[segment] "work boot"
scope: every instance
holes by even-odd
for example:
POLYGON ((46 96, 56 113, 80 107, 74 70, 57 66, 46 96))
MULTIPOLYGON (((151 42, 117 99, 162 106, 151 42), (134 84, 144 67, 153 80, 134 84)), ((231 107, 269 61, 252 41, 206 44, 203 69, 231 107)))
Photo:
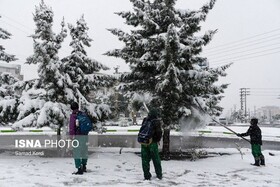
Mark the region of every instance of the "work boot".
POLYGON ((158 176, 156 177, 160 180, 162 180, 162 176, 158 176))
POLYGON ((261 155, 260 158, 260 165, 266 166, 265 165, 265 159, 263 155, 261 155))
POLYGON ((79 167, 77 172, 71 173, 77 175, 82 175, 83 174, 83 170, 82 167, 79 167))
POLYGON ((83 164, 82 166, 83 172, 87 172, 86 164, 83 164))
POLYGON ((152 176, 149 172, 148 175, 145 176, 144 174, 144 180, 151 180, 151 176, 152 176))
POLYGON ((254 164, 250 164, 256 166, 260 166, 260 159, 255 157, 255 163, 254 164))

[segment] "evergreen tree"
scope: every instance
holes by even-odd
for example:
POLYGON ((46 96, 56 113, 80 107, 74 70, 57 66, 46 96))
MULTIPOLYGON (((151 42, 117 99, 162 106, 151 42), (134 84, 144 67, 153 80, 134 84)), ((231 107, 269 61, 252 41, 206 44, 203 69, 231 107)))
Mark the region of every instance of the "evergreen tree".
MULTIPOLYGON (((15 57, 15 55, 11 55, 6 53, 5 50, 5 49, 1 44, 0 46, 0 61, 3 61, 8 62, 18 60, 15 57)), ((0 39, 10 39, 11 34, 5 30, 0 27, 0 39)), ((1 19, 1 15, 0 17, 1 19)))
POLYGON ((220 85, 215 84, 220 76, 226 76, 224 71, 229 65, 217 68, 209 68, 207 58, 199 56, 203 46, 209 43, 216 31, 208 31, 200 37, 197 33, 201 29, 200 22, 205 21, 207 13, 213 8, 216 0, 211 0, 197 11, 189 10, 179 10, 174 8, 176 0, 131 0, 135 11, 123 12, 116 13, 126 20, 126 24, 134 27, 134 29, 127 33, 119 29, 110 29, 111 32, 118 37, 120 41, 124 42, 125 46, 121 49, 117 49, 107 52, 107 55, 117 57, 124 59, 126 63, 130 64, 131 72, 121 78, 124 83, 122 87, 127 90, 140 93, 148 92, 153 96, 152 105, 160 109, 162 116, 164 132, 163 141, 163 153, 166 159, 169 153, 169 144, 170 128, 179 123, 179 119, 193 117, 196 110, 202 110, 214 115, 219 115, 222 109, 218 104, 222 97, 221 94, 227 86, 226 84, 220 85))
POLYGON ((87 110, 94 118, 99 119, 104 118, 104 114, 107 117, 110 112, 109 106, 103 103, 102 96, 97 94, 97 90, 104 87, 112 85, 112 78, 104 74, 99 73, 100 70, 108 70, 109 68, 103 65, 99 62, 93 59, 88 57, 86 52, 85 47, 91 47, 91 43, 93 40, 89 37, 87 33, 89 29, 84 19, 84 15, 76 22, 76 26, 71 25, 73 24, 68 24, 68 26, 72 40, 70 43, 70 45, 73 49, 70 55, 62 59, 63 63, 63 71, 66 78, 67 76, 68 90, 72 92, 73 98, 71 99, 75 101, 82 100, 83 102, 83 109, 87 110), (90 91, 94 91, 94 103, 89 102, 89 97, 90 91))
MULTIPOLYGON (((1 123, 6 123, 11 122, 15 120, 18 113, 17 111, 18 101, 18 93, 15 87, 15 84, 20 81, 19 80, 9 73, 0 73, 0 111, 1 123)), ((3 45, 0 45, 0 61, 10 62, 13 61, 17 60, 17 58, 15 58, 15 55, 7 54, 3 45)), ((0 39, 9 39, 12 35, 7 31, 0 27, 0 39)))
POLYGON ((1 73, 0 76, 0 98, 3 98, 8 96, 8 97, 14 94, 14 91, 12 85, 16 83, 18 81, 20 81, 18 79, 11 74, 9 73, 1 73))
POLYGON ((18 105, 19 105, 18 100, 20 96, 20 91, 19 87, 20 81, 10 73, 1 73, 0 76, 0 114, 1 122, 2 124, 15 121, 17 117, 18 113, 17 109, 18 105))
POLYGON ((34 43, 34 54, 27 58, 27 64, 38 64, 38 71, 39 79, 32 81, 24 86, 24 90, 20 99, 20 104, 18 108, 19 111, 18 120, 14 125, 15 127, 30 126, 35 126, 39 127, 44 126, 49 126, 53 128, 59 128, 67 122, 69 112, 69 99, 71 96, 67 91, 67 86, 66 81, 62 72, 62 63, 58 56, 58 52, 64 39, 67 35, 67 31, 64 27, 64 20, 61 24, 62 28, 60 33, 56 34, 52 31, 53 19, 53 10, 42 1, 35 11, 34 18, 36 26, 35 32, 32 36, 34 43))

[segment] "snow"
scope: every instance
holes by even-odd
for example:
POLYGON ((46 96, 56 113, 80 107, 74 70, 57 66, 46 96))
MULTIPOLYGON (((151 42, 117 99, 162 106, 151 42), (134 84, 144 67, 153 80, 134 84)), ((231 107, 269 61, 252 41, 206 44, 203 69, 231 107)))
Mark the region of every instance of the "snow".
POLYGON ((269 156, 269 151, 263 151, 266 161, 266 167, 260 167, 250 166, 253 158, 249 149, 242 150, 245 154, 242 159, 239 153, 236 149, 220 149, 206 150, 217 152, 230 153, 230 155, 219 156, 193 161, 188 160, 176 161, 162 161, 163 175, 163 180, 158 180, 155 176, 154 169, 151 162, 151 169, 152 177, 151 181, 144 181, 141 165, 141 158, 134 153, 141 150, 138 149, 123 149, 121 154, 119 154, 119 148, 95 148, 89 158, 87 167, 89 171, 83 175, 79 176, 70 174, 75 171, 73 160, 72 158, 47 158, 31 156, 11 156, 6 153, 2 153, 0 161, 1 168, 0 173, 0 187, 20 186, 25 187, 46 186, 50 187, 69 186, 118 186, 122 187, 131 186, 158 186, 163 187, 168 186, 176 186, 180 187, 193 186, 242 186, 246 187, 251 186, 258 187, 263 186, 276 187, 280 186, 280 181, 279 177, 280 169, 280 160, 279 158, 280 152, 272 151, 276 156, 269 156))
POLYGON ((25 124, 30 124, 31 122, 32 126, 34 126, 34 122, 36 118, 35 114, 31 114, 26 117, 18 121, 13 124, 13 128, 18 130, 23 128, 25 124))
MULTIPOLYGON (((259 187, 267 186, 272 187, 276 187, 280 186, 280 180, 279 176, 280 170, 280 151, 264 150, 263 153, 266 159, 266 167, 256 167, 249 164, 253 162, 253 157, 251 154, 251 149, 243 148, 241 150, 244 154, 242 158, 238 150, 233 148, 231 149, 220 148, 210 149, 203 149, 205 152, 228 153, 229 155, 211 157, 194 161, 186 160, 179 160, 162 161, 163 175, 163 180, 156 179, 153 166, 151 161, 151 172, 153 176, 151 181, 144 181, 141 165, 141 158, 134 153, 140 152, 140 148, 123 148, 120 155, 120 147, 112 147, 108 148, 96 147, 91 147, 87 169, 90 171, 81 176, 72 175, 71 173, 75 171, 73 158, 56 158, 33 156, 18 156, 10 155, 11 152, 0 152, 0 163, 1 167, 0 174, 0 187, 5 187, 16 186, 27 187, 46 186, 50 187, 71 186, 116 186, 124 187, 129 186, 158 186, 162 187, 169 186, 189 187, 196 186, 235 186, 246 187, 250 186, 259 187), (269 153, 274 153, 276 156, 270 156, 269 153)), ((237 137, 234 135, 223 133, 229 131, 224 128, 219 126, 206 126, 189 133, 198 135, 200 131, 211 131, 211 133, 202 134, 203 136, 228 137, 237 137)), ((279 141, 280 128, 261 127, 264 140, 274 136, 275 141, 279 141)), ((117 127, 110 127, 106 126, 107 130, 114 129, 118 132, 110 132, 105 134, 117 134, 121 135, 130 134, 137 134, 137 132, 124 132, 129 130, 137 130, 141 126, 117 127)), ((242 126, 236 123, 236 126, 228 126, 236 132, 245 132, 248 128, 249 124, 242 126)), ((51 132, 52 129, 48 127, 43 127, 44 132, 39 134, 55 135, 57 132, 51 132)), ((31 132, 17 132, 13 133, 1 133, 6 136, 16 134, 35 134, 31 132)), ((182 132, 171 132, 172 135, 182 135, 182 132)), ((1 127, 0 130, 9 129, 6 127, 1 127)), ((33 128, 23 128, 27 131, 33 128)))

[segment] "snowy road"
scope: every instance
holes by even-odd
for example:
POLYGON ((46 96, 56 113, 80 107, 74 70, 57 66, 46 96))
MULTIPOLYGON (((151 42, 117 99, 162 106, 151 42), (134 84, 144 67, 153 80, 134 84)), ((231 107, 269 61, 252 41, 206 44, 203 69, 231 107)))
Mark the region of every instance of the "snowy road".
POLYGON ((153 176, 151 181, 143 181, 140 157, 135 154, 140 149, 124 149, 122 154, 119 154, 119 149, 115 148, 97 148, 94 153, 90 155, 88 166, 90 171, 82 176, 77 176, 70 174, 75 170, 72 158, 50 158, 9 156, 7 153, 2 153, 0 159, 1 170, 0 171, 0 187, 9 187, 13 186, 28 187, 35 187, 39 186, 48 187, 73 186, 117 186, 121 187, 132 186, 153 186, 168 187, 172 186, 185 187, 204 187, 212 186, 227 187, 231 186, 246 187, 250 186, 259 187, 280 187, 280 181, 279 174, 280 172, 280 152, 273 151, 277 156, 269 156, 267 151, 263 152, 266 158, 267 163, 265 167, 255 167, 250 165, 253 159, 249 149, 241 149, 245 154, 243 160, 236 149, 217 149, 208 151, 224 152, 231 153, 231 155, 214 157, 195 161, 162 161, 163 171, 163 180, 155 179, 153 166, 152 171, 153 176))

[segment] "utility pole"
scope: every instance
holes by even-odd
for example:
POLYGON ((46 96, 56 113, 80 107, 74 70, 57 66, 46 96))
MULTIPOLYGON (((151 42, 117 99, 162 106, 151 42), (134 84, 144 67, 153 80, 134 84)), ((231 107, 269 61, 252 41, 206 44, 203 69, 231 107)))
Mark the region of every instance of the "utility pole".
POLYGON ((241 108, 242 114, 243 112, 241 122, 246 122, 247 116, 247 97, 249 94, 249 88, 240 88, 240 96, 241 108))

